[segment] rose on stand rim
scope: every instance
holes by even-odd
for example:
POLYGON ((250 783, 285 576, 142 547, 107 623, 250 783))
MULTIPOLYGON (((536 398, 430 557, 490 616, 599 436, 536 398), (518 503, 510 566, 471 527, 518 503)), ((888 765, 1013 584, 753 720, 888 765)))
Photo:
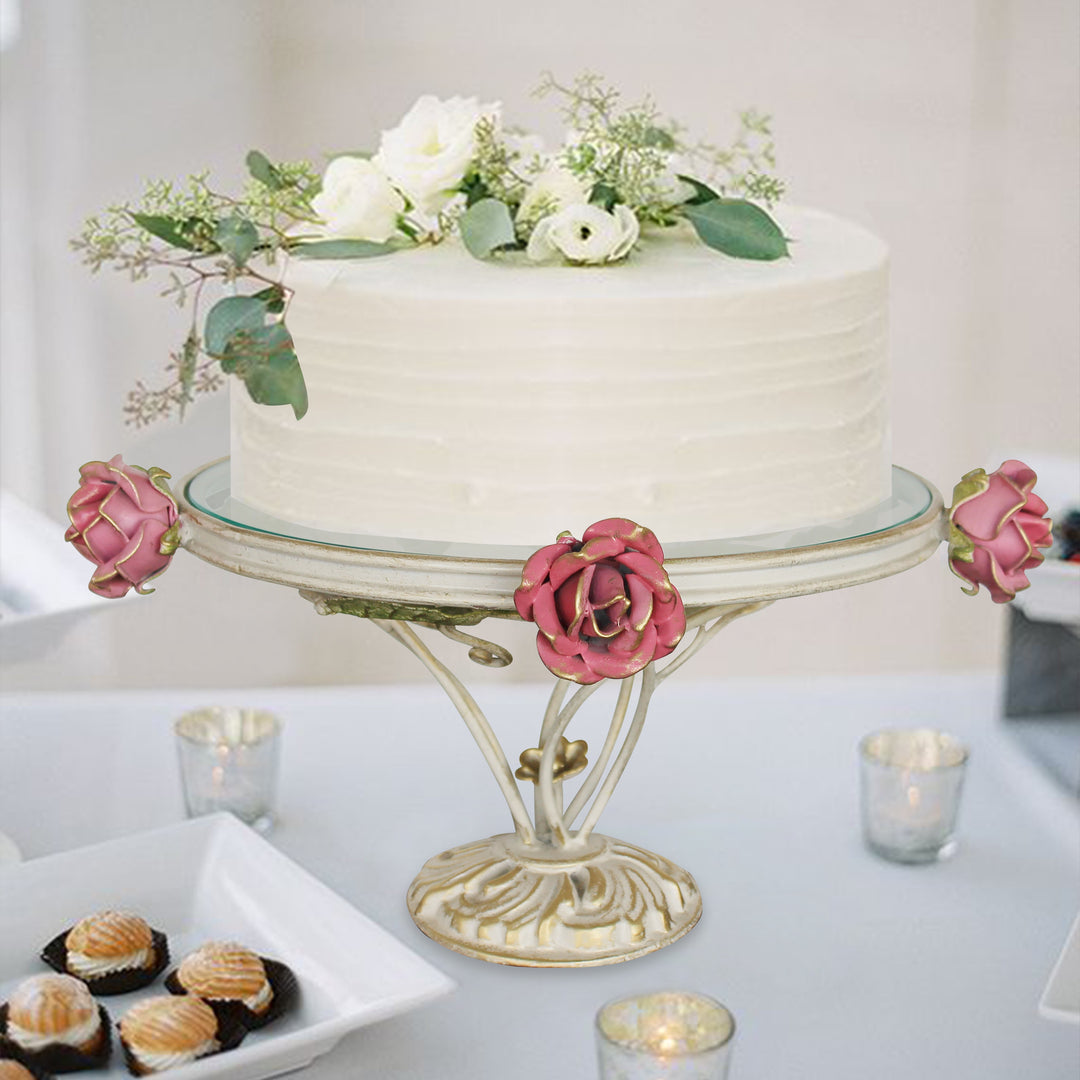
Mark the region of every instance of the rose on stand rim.
POLYGON ((66 505, 70 524, 64 538, 97 568, 89 583, 90 590, 100 596, 111 599, 122 598, 133 588, 140 594, 153 592, 145 586, 167 569, 179 545, 179 507, 166 482, 171 476, 165 470, 127 465, 119 454, 106 461, 91 461, 80 467, 80 486, 66 505))
POLYGON ((515 609, 524 620, 537 623, 537 650, 544 665, 556 676, 587 686, 604 678, 625 679, 646 667, 652 661, 671 654, 687 629, 682 598, 663 567, 664 551, 652 531, 626 518, 607 518, 588 526, 580 541, 565 532, 556 543, 541 548, 525 562, 521 584, 514 594, 515 609))
POLYGON ((968 472, 954 488, 954 503, 949 512, 949 568, 971 587, 962 590, 973 597, 983 584, 996 604, 1015 600, 1016 593, 1029 587, 1027 572, 1045 561, 1040 549, 1052 545, 1052 525, 1046 504, 1033 490, 1037 477, 1036 472, 1020 460, 1009 459, 991 474, 980 468, 968 472))

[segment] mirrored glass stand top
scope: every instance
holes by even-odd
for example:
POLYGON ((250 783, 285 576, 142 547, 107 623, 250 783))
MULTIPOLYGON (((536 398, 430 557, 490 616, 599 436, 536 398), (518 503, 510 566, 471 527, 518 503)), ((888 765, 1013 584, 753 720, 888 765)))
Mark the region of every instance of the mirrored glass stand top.
POLYGON ((941 495, 917 475, 894 467, 892 498, 856 517, 809 529, 756 537, 667 544, 665 565, 687 608, 687 631, 678 651, 624 681, 611 694, 611 718, 599 747, 589 748, 571 726, 580 710, 604 682, 580 687, 556 678, 534 745, 508 756, 489 721, 466 686, 428 645, 440 636, 466 646, 470 660, 499 668, 513 660, 506 648, 463 630, 489 617, 516 618, 512 597, 531 549, 427 542, 320 532, 258 513, 231 497, 227 459, 204 467, 181 483, 181 542, 192 554, 232 572, 296 588, 322 614, 350 614, 366 618, 415 654, 444 689, 476 742, 507 805, 514 831, 445 851, 428 860, 408 890, 411 917, 426 935, 457 952, 496 962, 533 966, 586 966, 627 960, 670 944, 689 931, 701 916, 701 898, 692 875, 664 857, 596 832, 598 820, 630 759, 655 690, 730 623, 781 598, 854 585, 902 572, 927 558, 947 535, 941 495))

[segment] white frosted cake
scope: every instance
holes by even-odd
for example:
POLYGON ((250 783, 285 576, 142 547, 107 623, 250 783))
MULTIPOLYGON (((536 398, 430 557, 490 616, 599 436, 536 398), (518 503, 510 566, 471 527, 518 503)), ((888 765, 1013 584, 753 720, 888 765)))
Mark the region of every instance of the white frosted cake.
POLYGON ((297 422, 288 409, 256 406, 242 389, 232 394, 232 487, 234 496, 260 511, 317 528, 376 536, 540 546, 567 528, 577 535, 594 520, 621 515, 648 525, 665 542, 749 535, 841 519, 887 499, 890 489, 887 338, 887 248, 860 227, 821 212, 780 207, 774 215, 791 241, 791 258, 768 262, 732 259, 702 245, 687 226, 645 232, 629 260, 615 267, 535 266, 518 254, 478 262, 454 239, 381 258, 288 263, 284 282, 295 291, 287 315, 308 387, 310 412, 297 422))

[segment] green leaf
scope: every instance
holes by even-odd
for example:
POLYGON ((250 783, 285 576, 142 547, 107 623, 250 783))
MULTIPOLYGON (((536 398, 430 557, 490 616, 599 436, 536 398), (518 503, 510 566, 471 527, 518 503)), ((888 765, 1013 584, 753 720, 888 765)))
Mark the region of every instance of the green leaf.
POLYGON ((469 173, 462 182, 458 190, 466 196, 466 208, 470 208, 478 202, 486 198, 491 197, 491 193, 481 177, 475 173, 469 173))
POLYGON ((606 211, 610 212, 614 206, 618 201, 618 195, 614 187, 608 184, 601 182, 597 182, 593 187, 590 193, 589 202, 599 206, 606 211))
POLYGON ((251 176, 272 190, 279 190, 286 186, 278 170, 263 153, 257 150, 250 150, 246 157, 246 164, 251 176))
POLYGON ((289 251, 301 257, 317 259, 344 259, 374 257, 389 254, 399 249, 396 245, 357 239, 332 240, 301 242, 289 247, 289 251))
POLYGON ((284 290, 282 286, 275 284, 254 294, 254 298, 264 301, 268 312, 274 314, 280 314, 284 309, 285 304, 284 295, 284 290))
POLYGON ((234 215, 219 221, 213 235, 214 241, 232 260, 237 267, 243 267, 259 244, 259 233, 252 222, 238 215, 234 215))
POLYGON ((187 222, 164 216, 131 212, 132 219, 140 226, 156 238, 162 240, 171 246, 194 252, 199 248, 185 232, 187 222))
POLYGON ((216 303, 207 314, 204 330, 204 349, 209 355, 220 357, 226 353, 231 340, 237 333, 252 333, 264 326, 268 309, 266 301, 255 296, 225 297, 216 303))
POLYGON ((658 126, 649 126, 644 133, 644 145, 657 148, 666 151, 673 151, 676 147, 676 140, 671 132, 658 126))
POLYGON ((514 225, 508 206, 501 201, 493 198, 484 198, 472 205, 459 220, 459 229, 462 240, 471 255, 479 259, 486 258, 499 248, 514 244, 516 240, 514 225))
POLYGON ((291 405, 298 421, 304 416, 308 407, 306 386, 291 336, 283 323, 274 323, 250 332, 241 332, 229 345, 229 358, 235 371, 243 380, 252 400, 259 404, 272 405, 291 405))
POLYGON ((706 184, 687 175, 678 174, 676 178, 688 184, 694 189, 695 195, 686 201, 684 205, 698 205, 720 199, 720 195, 706 184))
POLYGON ((788 243, 776 222, 762 209, 744 200, 720 198, 697 205, 685 205, 682 212, 689 219, 701 240, 707 245, 732 257, 759 260, 774 260, 788 255, 788 243))

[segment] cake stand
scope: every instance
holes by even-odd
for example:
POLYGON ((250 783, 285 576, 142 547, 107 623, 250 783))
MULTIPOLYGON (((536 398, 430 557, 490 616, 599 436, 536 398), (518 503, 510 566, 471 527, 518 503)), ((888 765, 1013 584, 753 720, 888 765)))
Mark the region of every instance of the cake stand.
MULTIPOLYGON (((407 893, 409 911, 422 932, 452 950, 490 961, 531 966, 587 966, 627 960, 672 943, 691 929, 701 915, 701 897, 691 875, 664 857, 594 831, 640 736, 652 694, 726 625, 779 599, 850 586, 896 574, 926 560, 948 533, 942 498, 930 484, 907 470, 894 467, 892 497, 868 512, 823 526, 756 537, 665 545, 665 568, 684 599, 688 630, 678 651, 621 682, 607 734, 593 761, 584 741, 566 738, 576 713, 603 683, 577 686, 557 678, 534 745, 520 753, 515 773, 489 721, 463 682, 435 655, 417 627, 468 646, 469 659, 489 667, 504 667, 513 660, 506 648, 462 630, 487 618, 517 618, 512 600, 531 548, 457 544, 339 534, 309 529, 256 512, 231 496, 227 458, 196 471, 180 484, 181 543, 197 557, 232 572, 298 589, 318 613, 362 616, 400 642, 426 665, 465 721, 507 803, 514 831, 451 849, 428 859, 407 893), (534 788, 531 814, 518 781, 534 788), (574 795, 564 795, 565 783, 581 772, 574 795)), ((555 537, 537 537, 537 548, 555 537)))

